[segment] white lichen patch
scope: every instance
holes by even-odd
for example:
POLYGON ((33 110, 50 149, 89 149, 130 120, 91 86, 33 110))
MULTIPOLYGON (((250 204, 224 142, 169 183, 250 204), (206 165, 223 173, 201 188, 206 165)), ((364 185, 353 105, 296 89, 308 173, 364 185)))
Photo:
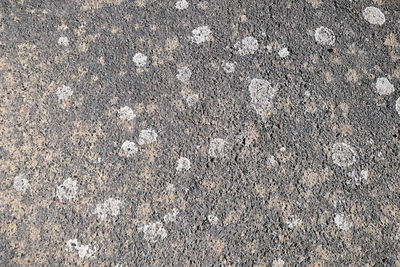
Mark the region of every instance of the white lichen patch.
POLYGON ((284 267, 285 262, 280 258, 276 259, 272 262, 272 267, 284 267))
POLYGON ((335 223, 337 227, 341 230, 347 231, 351 229, 349 228, 352 228, 353 224, 344 214, 336 214, 334 220, 335 223))
POLYGON ((335 143, 332 148, 332 159, 334 163, 335 164, 341 167, 346 167, 350 166, 355 163, 357 158, 357 154, 352 146, 349 145, 345 143, 335 143))
POLYGON ((251 36, 249 36, 242 39, 242 40, 235 43, 234 48, 235 50, 236 48, 236 53, 243 56, 246 55, 254 54, 259 48, 258 40, 251 36))
POLYGON ((286 221, 286 223, 290 229, 291 229, 301 224, 302 222, 302 220, 296 215, 291 215, 286 221))
POLYGON ((211 40, 212 32, 208 26, 201 26, 197 28, 195 28, 192 32, 191 41, 197 44, 200 44, 204 42, 209 41, 211 40))
POLYGON ((212 214, 210 214, 207 216, 207 220, 208 220, 210 224, 215 225, 217 225, 219 221, 219 218, 216 216, 212 214))
POLYGON ((121 148, 123 152, 123 153, 126 157, 130 157, 138 152, 138 148, 136 144, 133 142, 129 141, 125 141, 122 145, 121 148))
POLYGON ((20 174, 16 176, 15 176, 13 184, 14 188, 18 191, 24 193, 28 187, 29 185, 29 181, 26 179, 24 174, 20 174))
POLYGON ((63 36, 64 37, 59 37, 58 42, 59 45, 64 46, 68 46, 69 44, 69 39, 67 37, 63 36))
POLYGON ((321 26, 315 30, 314 36, 317 43, 323 45, 333 45, 335 42, 335 35, 333 31, 331 29, 321 26))
POLYGON ((189 95, 186 99, 186 102, 189 107, 191 107, 195 105, 195 104, 199 102, 199 95, 197 94, 191 94, 193 95, 189 95))
POLYGON ((280 49, 278 53, 278 54, 281 58, 285 58, 285 57, 289 56, 290 53, 287 47, 283 47, 285 48, 280 49))
POLYGON ((69 86, 63 85, 56 89, 56 94, 59 100, 63 100, 67 98, 68 97, 72 96, 73 92, 73 91, 69 86))
POLYGON ((57 187, 56 193, 57 197, 61 200, 66 199, 66 200, 70 200, 76 196, 78 191, 77 183, 70 178, 67 178, 62 184, 57 187))
POLYGON ((368 170, 361 170, 359 174, 357 171, 353 170, 352 172, 348 172, 348 175, 350 179, 345 183, 350 184, 360 185, 366 182, 368 178, 369 174, 368 170))
POLYGON ((158 135, 153 129, 145 129, 147 130, 142 130, 139 134, 139 139, 138 143, 139 145, 143 145, 152 144, 150 143, 156 142, 158 135))
POLYGON ((400 97, 396 100, 395 104, 395 108, 397 112, 399 115, 400 117, 400 97))
POLYGON ((121 107, 118 112, 119 117, 121 120, 130 121, 136 118, 136 114, 134 112, 130 107, 126 106, 122 107, 121 107))
POLYGON ((275 167, 279 164, 278 163, 273 155, 270 155, 268 158, 267 163, 269 167, 275 167))
POLYGON ((376 86, 377 93, 380 95, 389 95, 394 92, 395 88, 394 87, 386 77, 379 77, 381 78, 377 78, 375 88, 376 86))
POLYGON ((221 138, 214 138, 216 139, 212 139, 209 146, 208 153, 209 156, 217 158, 221 158, 225 156, 227 151, 225 150, 227 150, 226 145, 227 147, 228 142, 221 138))
POLYGON ((249 87, 249 91, 251 99, 251 105, 255 110, 258 115, 262 115, 263 113, 268 111, 271 110, 272 106, 272 99, 274 98, 276 91, 271 85, 269 81, 262 79, 252 79, 250 84, 249 87))
POLYGON ((178 68, 176 78, 180 81, 185 83, 189 81, 191 77, 192 73, 190 69, 189 68, 185 66, 186 67, 178 68))
POLYGON ((157 242, 157 241, 165 239, 167 236, 168 235, 167 232, 163 226, 163 223, 159 222, 154 222, 156 223, 151 223, 143 225, 143 226, 138 228, 138 230, 143 232, 144 234, 144 239, 153 243, 157 242))
POLYGON ((226 62, 224 66, 223 67, 224 71, 227 73, 233 73, 235 71, 236 65, 238 63, 234 62, 226 62))
POLYGON ((95 211, 94 209, 94 214, 97 214, 99 219, 104 220, 108 215, 113 216, 117 216, 120 214, 120 210, 123 205, 123 204, 120 200, 112 198, 106 199, 103 203, 97 204, 95 211))
POLYGON ((164 222, 167 223, 176 221, 176 218, 179 213, 179 210, 177 208, 173 208, 171 212, 166 214, 163 218, 164 222))
POLYGON ((147 56, 139 52, 134 55, 132 59, 136 66, 139 67, 143 67, 147 64, 148 58, 147 56))
POLYGON ((78 251, 78 254, 80 258, 90 258, 94 256, 97 251, 97 249, 94 245, 91 249, 91 246, 87 245, 79 245, 78 240, 76 239, 72 239, 66 242, 68 243, 66 244, 68 251, 73 251, 74 249, 78 251))
POLYGON ((191 168, 191 163, 189 159, 184 157, 180 157, 177 161, 177 165, 176 170, 179 172, 184 170, 187 171, 191 168))
POLYGON ((185 0, 180 0, 175 3, 175 8, 179 10, 187 9, 189 5, 187 1, 185 0))
POLYGON ((378 8, 370 6, 364 9, 363 14, 364 19, 370 23, 376 25, 383 25, 385 22, 385 16, 382 11, 378 8))

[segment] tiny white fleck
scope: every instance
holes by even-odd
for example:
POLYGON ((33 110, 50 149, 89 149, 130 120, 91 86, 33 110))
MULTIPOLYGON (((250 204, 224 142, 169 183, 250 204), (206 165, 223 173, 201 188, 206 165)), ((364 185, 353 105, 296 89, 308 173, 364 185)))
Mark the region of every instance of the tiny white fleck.
POLYGON ((211 37, 212 32, 208 26, 199 26, 201 27, 195 28, 192 32, 192 34, 191 41, 197 44, 204 43, 202 42, 208 41, 212 38, 211 37))
POLYGON ((14 182, 13 185, 16 190, 24 193, 28 187, 29 185, 29 181, 26 179, 24 174, 19 174, 14 178, 14 182))
POLYGON ((364 19, 368 21, 370 23, 376 25, 383 25, 385 22, 385 16, 382 11, 378 8, 370 6, 371 7, 366 7, 363 12, 364 19))
POLYGON ((281 152, 285 152, 286 151, 286 147, 281 147, 280 150, 281 152))
POLYGON ((178 172, 183 170, 187 170, 186 171, 190 169, 191 167, 191 163, 189 159, 184 157, 180 157, 177 161, 177 165, 176 169, 178 172))
POLYGON ((62 184, 57 187, 56 193, 57 197, 61 200, 66 199, 66 200, 70 200, 75 197, 78 191, 77 183, 70 178, 67 178, 62 184))
POLYGON ((272 267, 284 267, 285 262, 280 258, 277 259, 272 262, 272 267))
POLYGON ((97 249, 95 246, 92 248, 91 249, 89 245, 79 245, 77 239, 72 239, 68 241, 67 242, 67 248, 70 252, 71 251, 74 249, 78 251, 78 254, 80 258, 89 258, 94 256, 97 251, 97 249))
POLYGON ((381 78, 377 78, 376 82, 376 86, 377 92, 379 95, 388 95, 394 92, 395 88, 394 87, 386 77, 379 77, 381 78))
POLYGON ((101 163, 102 159, 101 157, 98 157, 97 161, 99 162, 97 163, 101 163))
POLYGON ((122 107, 118 110, 119 118, 123 120, 130 121, 137 117, 136 116, 136 115, 130 107, 126 106, 122 107))
POLYGON ((144 67, 147 63, 148 57, 145 55, 139 52, 134 55, 132 59, 133 59, 133 61, 137 67, 144 67))
POLYGON ((218 224, 219 220, 220 219, 216 216, 212 214, 209 214, 207 217, 208 220, 210 224, 214 225, 218 224))
POLYGON ((242 40, 235 43, 234 48, 235 49, 237 50, 237 54, 242 55, 247 55, 254 54, 259 48, 258 40, 251 36, 249 36, 242 39, 242 40))
POLYGON ((209 156, 217 158, 221 158, 225 156, 226 152, 226 149, 227 141, 221 138, 216 138, 211 140, 210 145, 208 152, 209 156))
POLYGON ((266 32, 261 32, 261 36, 266 37, 267 36, 266 32))
POLYGON ((400 97, 396 100, 395 104, 395 108, 398 114, 400 115, 400 97))
POLYGON ((314 34, 316 42, 322 45, 333 45, 335 42, 335 38, 336 40, 334 33, 331 29, 321 26, 315 30, 315 34, 314 34))
POLYGON ((166 223, 173 222, 175 221, 178 214, 179 214, 179 210, 177 208, 173 208, 172 211, 172 212, 166 214, 163 218, 164 222, 166 223))
POLYGON ((277 166, 278 163, 273 155, 271 155, 268 159, 268 164, 273 167, 277 166))
POLYGON ((176 190, 176 188, 174 184, 168 184, 166 188, 167 191, 171 192, 175 192, 176 190))
POLYGON ((139 134, 139 139, 138 144, 141 145, 150 144, 156 141, 158 136, 158 134, 152 129, 145 129, 147 130, 142 130, 139 134))
POLYGON ((287 47, 282 48, 281 51, 280 49, 278 53, 281 58, 285 58, 285 57, 289 56, 290 53, 287 47))
POLYGON ((186 98, 186 102, 189 107, 194 106, 197 102, 198 104, 199 99, 199 95, 197 94, 193 94, 191 95, 190 95, 186 98))
POLYGON ((124 152, 124 154, 128 157, 129 157, 138 152, 138 148, 136 144, 133 142, 129 141, 125 141, 122 145, 121 148, 124 152))
POLYGON ((354 224, 350 221, 348 219, 345 215, 341 214, 336 214, 334 220, 337 227, 342 230, 348 231, 353 225, 354 224))
POLYGON ((307 98, 311 96, 311 94, 307 89, 304 93, 305 97, 307 97, 307 98))
POLYGON ((286 223, 290 229, 291 229, 301 224, 302 222, 302 220, 296 215, 291 215, 286 221, 286 223))
POLYGON ((233 73, 235 71, 236 63, 237 62, 226 62, 223 68, 226 73, 233 73))
POLYGON ((186 67, 178 68, 178 72, 176 76, 176 78, 180 81, 185 83, 189 81, 191 77, 192 73, 190 69, 189 68, 185 66, 186 67))
POLYGON ((103 203, 97 204, 95 211, 94 209, 94 214, 97 214, 100 219, 100 220, 104 220, 108 215, 114 216, 118 216, 120 212, 120 209, 123 204, 120 200, 112 198, 106 199, 103 203))
POLYGON ((349 145, 345 143, 335 143, 332 148, 332 159, 335 164, 341 167, 346 167, 350 166, 355 163, 357 158, 357 154, 352 146, 349 145))
POLYGON ((272 108, 272 99, 274 98, 276 91, 271 85, 269 81, 262 79, 252 79, 250 84, 249 86, 249 90, 251 99, 251 103, 252 107, 256 110, 257 115, 262 115, 264 111, 265 112, 268 111, 272 108))
POLYGON ((68 38, 63 36, 64 37, 59 37, 58 42, 59 45, 64 46, 68 46, 69 44, 69 40, 68 38))
POLYGON ((56 95, 58 96, 59 100, 63 100, 68 97, 69 97, 73 94, 73 90, 68 86, 63 85, 59 87, 58 87, 56 91, 56 95))
POLYGON ((167 236, 167 232, 163 226, 163 223, 156 221, 158 222, 146 224, 141 227, 138 228, 138 230, 143 232, 144 234, 144 239, 153 243, 156 243, 157 241, 165 239, 167 236))
POLYGON ((179 10, 187 9, 189 5, 187 1, 185 0, 180 0, 175 3, 175 7, 179 10))

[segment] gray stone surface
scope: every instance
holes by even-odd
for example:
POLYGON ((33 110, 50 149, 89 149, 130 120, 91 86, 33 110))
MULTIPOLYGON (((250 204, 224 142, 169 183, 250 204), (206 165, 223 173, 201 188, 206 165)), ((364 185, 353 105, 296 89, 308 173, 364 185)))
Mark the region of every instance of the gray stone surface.
POLYGON ((400 91, 400 2, 396 0, 250 0, 246 1, 152 0, 0 0, 0 266, 400 266, 400 207, 399 200, 400 180, 400 91))

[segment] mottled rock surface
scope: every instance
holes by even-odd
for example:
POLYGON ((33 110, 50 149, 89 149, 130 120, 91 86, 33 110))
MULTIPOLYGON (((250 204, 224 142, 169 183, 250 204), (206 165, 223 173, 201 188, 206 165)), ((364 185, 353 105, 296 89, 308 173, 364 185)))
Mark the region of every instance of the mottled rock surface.
POLYGON ((400 266, 400 63, 400 2, 396 0, 208 0, 0 0, 0 266, 368 266, 400 266))

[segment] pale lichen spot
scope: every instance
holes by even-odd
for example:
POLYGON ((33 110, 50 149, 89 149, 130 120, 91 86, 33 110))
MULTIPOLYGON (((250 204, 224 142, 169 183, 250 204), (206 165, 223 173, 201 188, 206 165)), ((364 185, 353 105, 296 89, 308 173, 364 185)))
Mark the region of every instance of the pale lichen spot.
POLYGON ((345 183, 350 184, 360 185, 364 183, 365 183, 369 175, 369 174, 368 170, 361 170, 361 171, 359 174, 357 171, 353 170, 352 172, 348 172, 348 175, 350 179, 345 183))
POLYGON ((66 200, 70 200, 75 197, 78 191, 77 183, 70 178, 67 178, 62 184, 57 187, 56 193, 57 197, 61 200, 66 199, 66 200))
POLYGON ((69 44, 69 39, 67 37, 63 36, 64 37, 59 37, 58 42, 59 45, 62 46, 68 46, 69 44))
POLYGON ((157 241, 165 239, 167 236, 167 232, 163 225, 163 223, 159 222, 154 222, 156 223, 151 223, 143 225, 143 226, 138 228, 138 230, 143 232, 144 234, 144 239, 153 243, 156 243, 157 241))
POLYGON ((14 178, 14 182, 13 185, 16 190, 23 193, 25 192, 29 185, 29 181, 26 179, 24 174, 19 174, 14 178))
POLYGON ((130 157, 138 152, 138 148, 136 144, 133 142, 129 141, 125 141, 122 145, 121 148, 124 153, 124 154, 126 157, 130 157))
POLYGON ((219 218, 216 216, 212 214, 210 214, 207 216, 207 220, 208 220, 210 224, 215 225, 217 225, 219 221, 219 218))
POLYGON ((130 121, 137 117, 136 116, 136 115, 130 107, 127 106, 121 107, 118 112, 119 118, 123 120, 130 121))
POLYGON ((175 8, 179 10, 187 9, 189 5, 187 1, 185 0, 180 0, 175 3, 175 8))
POLYGON ((386 77, 379 77, 381 78, 377 78, 375 88, 376 86, 377 93, 380 95, 389 95, 394 92, 395 88, 394 87, 386 77))
POLYGON ((208 26, 201 26, 197 28, 195 28, 192 32, 192 34, 191 41, 197 44, 200 44, 207 41, 211 40, 212 35, 212 32, 208 26))
POLYGON ((341 167, 347 167, 352 165, 356 162, 357 156, 357 154, 353 147, 345 143, 335 143, 332 148, 332 159, 335 164, 341 167))
POLYGON ((163 218, 164 222, 167 223, 176 221, 176 218, 179 213, 179 210, 177 208, 173 208, 171 212, 166 214, 163 218))
POLYGON ((279 259, 275 259, 272 263, 272 267, 284 267, 285 263, 281 258, 277 258, 279 259))
POLYGON ((323 45, 333 45, 335 42, 335 38, 336 40, 334 33, 331 29, 321 26, 315 30, 314 36, 317 43, 323 45))
POLYGON ((190 69, 189 68, 185 66, 186 67, 178 68, 178 72, 176 76, 176 78, 180 81, 185 83, 189 81, 191 77, 192 73, 190 69))
POLYGON ((363 14, 364 19, 370 23, 376 25, 383 25, 385 22, 385 16, 382 11, 378 8, 370 6, 364 9, 363 14))
POLYGON ((252 107, 256 110, 257 115, 262 115, 264 112, 269 111, 272 107, 272 99, 274 98, 276 91, 271 85, 269 81, 262 79, 252 79, 250 84, 249 86, 249 90, 251 99, 251 103, 252 107))
POLYGON ((145 129, 147 130, 143 130, 139 133, 139 137, 138 144, 141 145, 145 145, 150 144, 154 142, 156 142, 158 135, 153 129, 145 129))
POLYGON ((290 53, 287 47, 283 47, 285 48, 280 49, 278 53, 278 54, 281 58, 285 58, 285 57, 289 56, 290 53))
POLYGON ((336 214, 334 220, 335 223, 337 227, 341 230, 347 231, 351 229, 349 228, 352 228, 353 224, 344 214, 336 214))
POLYGON ((302 220, 296 215, 291 215, 286 221, 286 223, 290 229, 291 229, 301 224, 302 222, 302 220))
POLYGON ((400 117, 400 97, 396 100, 395 104, 395 108, 397 112, 399 115, 400 117))
POLYGON ((180 157, 177 161, 177 165, 176 170, 179 172, 184 170, 187 171, 191 168, 191 163, 189 159, 184 157, 180 157))
POLYGON ((63 100, 67 98, 68 97, 72 96, 73 92, 73 91, 69 86, 63 85, 59 87, 58 87, 56 91, 56 94, 59 100, 63 100))
POLYGON ((233 73, 235 71, 236 65, 238 63, 234 62, 226 62, 224 66, 223 67, 224 71, 227 73, 233 73))
POLYGON ((100 219, 100 220, 104 220, 108 215, 113 216, 117 216, 120 214, 120 210, 123 204, 120 200, 112 198, 106 199, 103 203, 97 204, 95 211, 94 209, 94 214, 97 214, 100 219))
POLYGON ((147 64, 148 58, 147 56, 139 52, 134 55, 132 59, 136 66, 139 67, 143 67, 147 64))
POLYGON ((243 55, 247 55, 254 54, 259 48, 258 40, 251 36, 249 36, 242 39, 242 40, 235 43, 234 48, 235 49, 237 50, 236 53, 243 56, 243 55))
POLYGON ((199 95, 197 94, 191 94, 193 95, 189 95, 186 99, 186 102, 189 107, 191 107, 195 105, 195 104, 199 102, 199 95))
POLYGON ((66 244, 68 251, 73 251, 74 249, 78 251, 78 254, 80 258, 90 258, 94 256, 97 251, 97 247, 94 246, 92 249, 89 245, 79 245, 78 240, 76 239, 72 239, 66 242, 68 243, 66 244))
POLYGON ((226 147, 228 143, 228 142, 221 138, 216 138, 211 140, 208 152, 209 156, 217 158, 223 158, 226 154, 226 147))

